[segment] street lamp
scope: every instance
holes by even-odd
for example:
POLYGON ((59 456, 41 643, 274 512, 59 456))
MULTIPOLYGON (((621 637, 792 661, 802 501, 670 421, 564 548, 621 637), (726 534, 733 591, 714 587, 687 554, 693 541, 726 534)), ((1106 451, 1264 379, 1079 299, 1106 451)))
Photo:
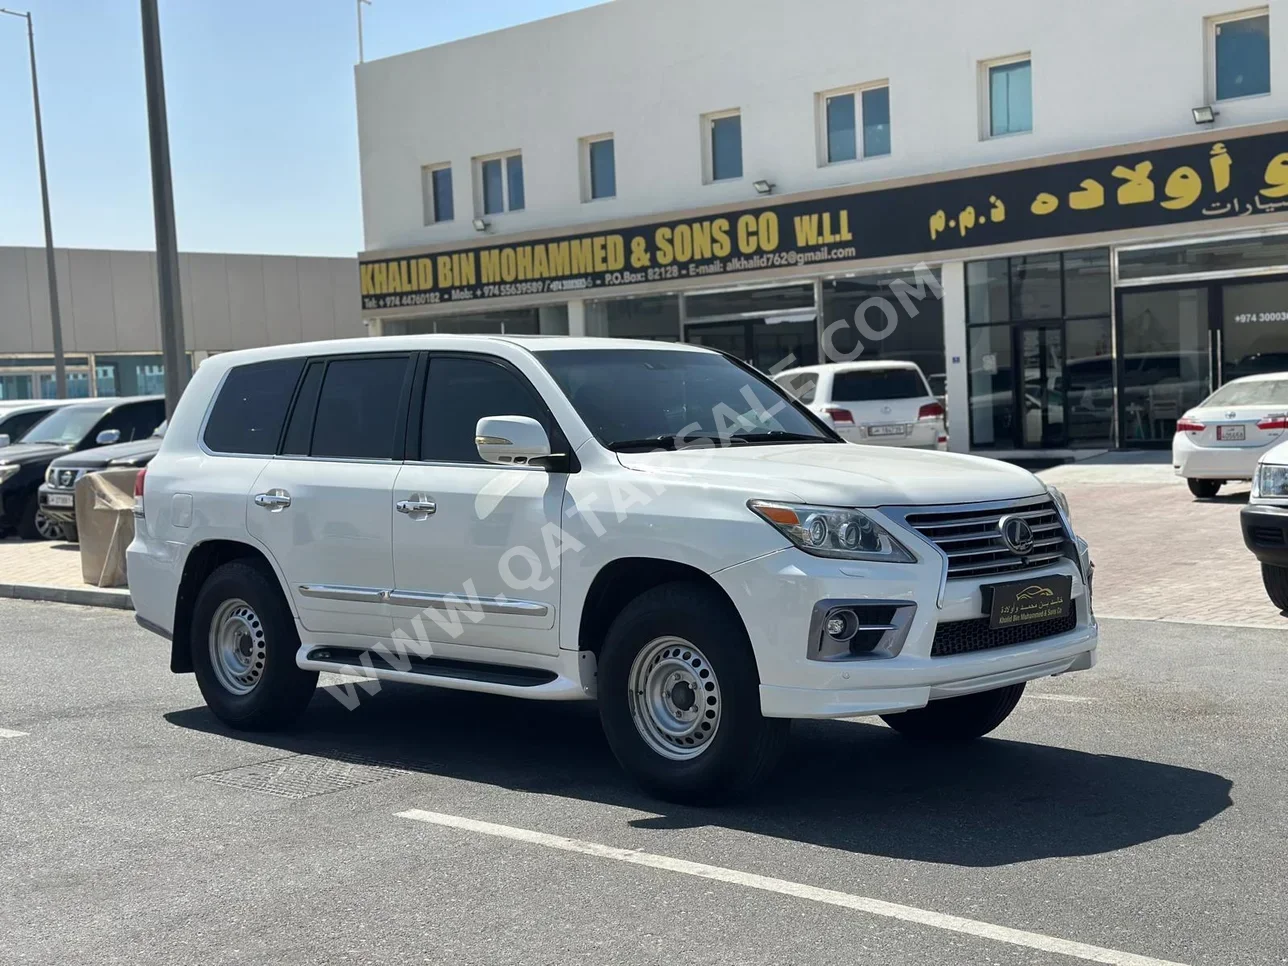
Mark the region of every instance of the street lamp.
POLYGON ((30 12, 21 12, 0 8, 0 14, 23 18, 27 21, 32 89, 35 118, 35 128, 43 213, 53 348, 55 360, 57 399, 67 398, 67 388, 55 254, 53 242, 42 124, 38 88, 32 20, 30 12))

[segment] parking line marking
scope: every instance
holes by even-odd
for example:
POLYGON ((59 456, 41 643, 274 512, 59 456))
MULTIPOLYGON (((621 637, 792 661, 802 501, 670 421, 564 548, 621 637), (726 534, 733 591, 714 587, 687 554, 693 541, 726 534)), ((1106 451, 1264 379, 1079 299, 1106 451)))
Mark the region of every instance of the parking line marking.
POLYGON ((1183 966, 1173 962, 1040 934, 785 880, 629 849, 419 809, 396 813, 398 817, 521 842, 678 873, 804 899, 883 917, 1113 966, 1183 966))
POLYGON ((0 728, 0 739, 18 738, 28 736, 28 733, 9 729, 0 728))
POLYGON ((1094 699, 1085 696, 1068 694, 1048 693, 1032 693, 1031 696, 1038 699, 1055 701, 1073 703, 1085 703, 1090 702, 1094 699))

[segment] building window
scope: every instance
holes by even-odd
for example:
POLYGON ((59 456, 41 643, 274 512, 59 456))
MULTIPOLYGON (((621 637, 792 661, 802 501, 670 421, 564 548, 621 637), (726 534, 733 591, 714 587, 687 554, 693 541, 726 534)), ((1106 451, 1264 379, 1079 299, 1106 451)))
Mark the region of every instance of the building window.
POLYGON ((525 206, 522 153, 514 152, 491 157, 475 159, 476 177, 476 206, 483 215, 523 210, 525 206))
POLYGON ((1212 99, 1218 101, 1270 93, 1270 48, 1268 7, 1257 10, 1208 19, 1209 89, 1212 99))
POLYGON ((611 134, 591 137, 581 139, 581 150, 582 194, 583 202, 616 197, 615 148, 614 140, 611 134))
POLYGON ((890 154, 890 114, 888 85, 883 84, 826 92, 818 95, 820 126, 820 166, 855 160, 860 157, 872 157, 890 154))
POLYGON ((984 137, 994 137, 1031 131, 1033 123, 1031 75, 1031 60, 1028 54, 981 63, 981 83, 983 97, 984 137))
POLYGON ((710 182, 738 179, 743 176, 743 170, 740 111, 736 110, 706 115, 703 119, 704 143, 705 181, 710 182))
POLYGON ((454 208, 452 190, 452 176, 450 163, 423 166, 422 171, 422 186, 424 225, 430 225, 454 220, 454 208))

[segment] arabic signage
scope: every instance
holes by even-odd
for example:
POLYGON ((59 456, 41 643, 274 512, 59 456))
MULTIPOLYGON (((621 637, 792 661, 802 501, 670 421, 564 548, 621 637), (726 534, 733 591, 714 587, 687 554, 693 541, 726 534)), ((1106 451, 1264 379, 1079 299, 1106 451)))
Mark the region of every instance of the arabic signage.
POLYGON ((393 309, 550 293, 567 293, 575 297, 641 283, 724 276, 765 269, 915 254, 929 258, 957 249, 1104 231, 1221 219, 1288 210, 1288 132, 1279 132, 904 186, 641 224, 606 231, 556 234, 546 239, 486 245, 398 257, 363 259, 360 265, 363 310, 393 309))

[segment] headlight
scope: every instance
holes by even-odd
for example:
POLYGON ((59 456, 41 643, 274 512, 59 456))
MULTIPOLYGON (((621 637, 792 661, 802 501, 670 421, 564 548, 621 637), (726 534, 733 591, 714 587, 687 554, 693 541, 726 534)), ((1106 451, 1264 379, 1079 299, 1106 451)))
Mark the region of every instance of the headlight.
POLYGON ((1071 522, 1071 514, 1068 499, 1058 488, 1047 483, 1045 487, 1049 495, 1063 514, 1066 520, 1071 522))
POLYGON ((54 485, 56 472, 52 464, 47 469, 44 478, 46 484, 54 485))
POLYGON ((1259 464, 1254 478, 1253 495, 1259 497, 1288 497, 1288 466, 1268 464, 1259 464))
POLYGON ((0 483, 5 482, 19 471, 21 465, 12 463, 0 464, 0 483))
POLYGON ((790 540, 793 544, 811 554, 824 557, 907 563, 915 562, 916 558, 888 532, 860 510, 806 505, 793 505, 761 501, 749 501, 748 506, 790 540))

